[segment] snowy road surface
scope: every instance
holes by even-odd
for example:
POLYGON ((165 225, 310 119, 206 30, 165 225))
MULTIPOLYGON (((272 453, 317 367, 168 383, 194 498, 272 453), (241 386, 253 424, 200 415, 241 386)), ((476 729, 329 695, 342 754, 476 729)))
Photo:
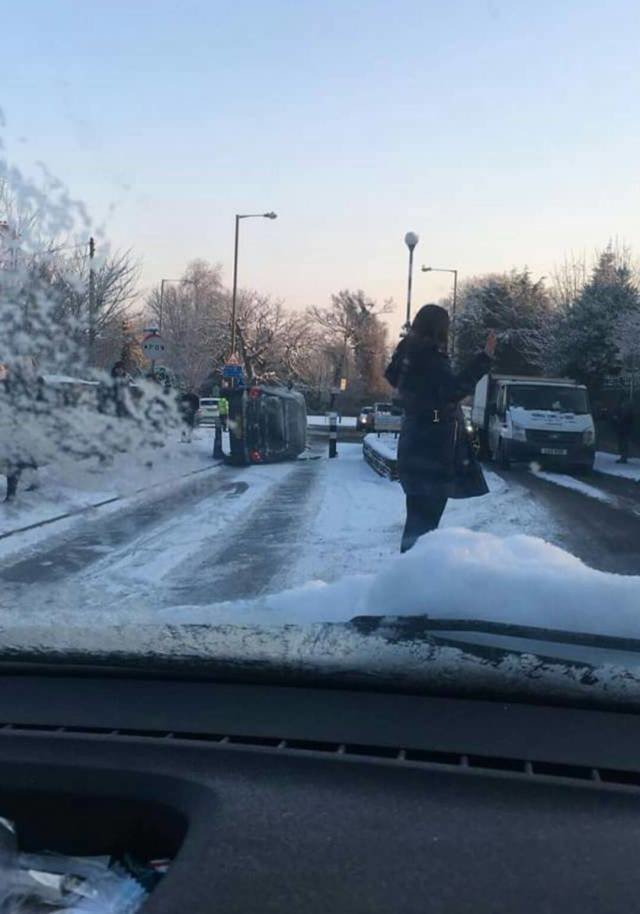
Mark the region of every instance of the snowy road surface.
MULTIPOLYGON (((55 612, 62 623, 77 612, 150 620, 174 606, 204 606, 227 601, 246 600, 319 581, 333 582, 354 574, 376 574, 397 553, 403 521, 403 495, 399 485, 377 476, 364 461, 360 444, 341 444, 338 460, 327 460, 323 442, 317 442, 305 461, 246 469, 210 465, 203 472, 167 483, 161 488, 48 527, 35 538, 23 534, 0 541, 1 609, 36 618, 39 611, 55 612)), ((595 474, 586 482, 553 474, 534 474, 525 468, 499 472, 487 466, 490 494, 478 499, 450 502, 443 518, 443 528, 462 527, 503 537, 524 533, 558 545, 596 569, 640 575, 640 487, 631 479, 595 474)))

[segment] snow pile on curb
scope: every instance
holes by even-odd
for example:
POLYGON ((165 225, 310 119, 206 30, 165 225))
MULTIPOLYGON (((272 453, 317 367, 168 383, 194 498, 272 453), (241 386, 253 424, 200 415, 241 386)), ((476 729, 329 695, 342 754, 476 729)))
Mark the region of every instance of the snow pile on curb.
POLYGON ((544 471, 533 466, 531 470, 532 474, 537 477, 558 486, 578 492, 588 497, 604 503, 616 504, 616 498, 601 490, 581 480, 569 475, 544 471))
POLYGON ((346 621, 358 615, 428 615, 439 618, 475 619, 629 637, 640 637, 640 577, 622 576, 593 570, 564 550, 531 536, 519 535, 504 538, 461 528, 442 529, 423 537, 410 553, 390 559, 378 575, 348 576, 334 583, 312 582, 301 587, 255 600, 201 607, 177 607, 156 613, 156 621, 277 625, 346 621))
POLYGON ((397 459, 398 441, 398 437, 392 434, 381 434, 379 437, 376 433, 366 435, 364 441, 367 445, 373 449, 385 459, 394 461, 397 459))
POLYGON ((640 482, 640 458, 630 458, 627 464, 622 464, 618 463, 618 455, 606 452, 596 451, 595 470, 605 474, 633 480, 640 482))
MULTIPOLYGON (((26 489, 34 474, 20 485, 15 503, 0 504, 0 536, 25 525, 40 523, 49 519, 108 500, 131 496, 146 488, 179 479, 183 475, 212 467, 213 431, 196 430, 191 444, 182 444, 177 436, 164 447, 135 454, 127 453, 116 455, 111 464, 103 466, 94 460, 79 461, 76 465, 61 465, 51 464, 40 468, 35 476, 38 486, 33 492, 26 489)), ((0 476, 0 500, 4 492, 4 478, 0 476)))

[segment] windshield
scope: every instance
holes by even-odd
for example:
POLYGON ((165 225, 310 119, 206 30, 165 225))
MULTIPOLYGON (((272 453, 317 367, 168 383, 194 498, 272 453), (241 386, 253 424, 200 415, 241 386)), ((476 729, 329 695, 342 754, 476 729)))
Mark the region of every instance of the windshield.
POLYGON ((509 388, 508 402, 510 406, 533 411, 537 410, 566 413, 585 414, 589 413, 589 407, 587 393, 583 389, 560 386, 555 387, 539 385, 515 385, 509 388))
POLYGON ((416 4, 403 16, 388 3, 218 3, 92 4, 22 0, 3 9, 3 84, 0 90, 0 661, 140 667, 327 684, 356 681, 361 686, 538 695, 543 700, 632 701, 640 624, 640 226, 637 216, 637 9, 625 0, 609 13, 594 4, 416 4))

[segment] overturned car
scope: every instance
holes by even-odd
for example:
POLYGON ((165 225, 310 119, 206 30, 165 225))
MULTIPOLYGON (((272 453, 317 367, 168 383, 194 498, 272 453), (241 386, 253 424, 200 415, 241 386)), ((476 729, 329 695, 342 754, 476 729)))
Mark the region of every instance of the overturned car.
POLYGON ((297 458, 306 448, 307 424, 305 399, 299 392, 283 387, 259 385, 251 385, 237 388, 225 393, 229 403, 230 452, 227 459, 232 465, 245 465, 277 462, 297 458))

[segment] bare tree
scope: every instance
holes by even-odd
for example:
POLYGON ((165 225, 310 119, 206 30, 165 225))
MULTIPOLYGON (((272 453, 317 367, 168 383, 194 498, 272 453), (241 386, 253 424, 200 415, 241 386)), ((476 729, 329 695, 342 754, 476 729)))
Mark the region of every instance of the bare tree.
POLYGON ((274 301, 270 297, 253 292, 242 291, 238 297, 236 322, 239 353, 248 377, 270 382, 305 381, 307 377, 308 360, 317 340, 314 327, 305 314, 288 311, 280 301, 274 301))
POLYGON ((162 302, 160 286, 153 289, 147 300, 147 311, 157 325, 162 325, 162 333, 167 345, 166 363, 171 372, 178 376, 188 389, 195 390, 212 368, 219 366, 227 355, 230 338, 230 310, 228 294, 222 283, 220 266, 213 266, 202 260, 194 260, 187 268, 182 278, 182 282, 166 286, 162 302))
POLYGON ((393 303, 387 300, 381 307, 361 290, 354 292, 343 290, 333 296, 330 308, 312 308, 310 313, 317 326, 322 330, 325 342, 324 351, 334 367, 333 384, 337 384, 341 377, 347 377, 345 372, 348 365, 348 353, 352 352, 356 378, 362 381, 365 390, 374 395, 386 389, 383 374, 388 351, 386 327, 380 318, 392 309, 393 303))

